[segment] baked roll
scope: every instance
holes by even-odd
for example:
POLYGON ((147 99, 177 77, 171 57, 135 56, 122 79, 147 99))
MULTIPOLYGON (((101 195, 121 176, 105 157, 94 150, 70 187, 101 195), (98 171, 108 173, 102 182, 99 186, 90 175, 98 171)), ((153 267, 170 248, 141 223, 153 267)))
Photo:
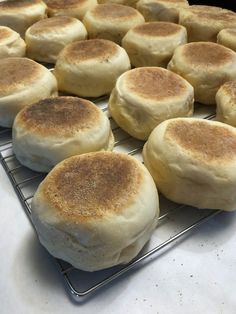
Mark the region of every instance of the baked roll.
POLYGON ((179 12, 183 9, 189 6, 188 1, 186 0, 139 0, 136 5, 136 7, 138 10, 144 17, 146 21, 166 21, 176 23, 178 23, 179 17, 179 12))
POLYGON ((141 140, 146 140, 154 128, 163 121, 169 118, 191 116, 193 113, 193 104, 194 100, 193 87, 185 80, 182 77, 162 68, 154 67, 141 67, 126 72, 119 77, 109 99, 109 110, 113 118, 119 126, 132 136, 141 140))
POLYGON ((75 18, 67 16, 57 16, 47 19, 41 20, 34 24, 27 30, 25 35, 25 39, 27 46, 27 56, 32 59, 43 62, 55 63, 61 50, 69 43, 75 41, 79 40, 83 40, 87 38, 87 32, 82 22, 75 18))
POLYGON ((216 119, 219 121, 226 123, 235 127, 236 127, 236 80, 232 81, 227 82, 220 87, 216 94, 216 119))
POLYGON ((48 13, 49 17, 56 16, 71 16, 76 18, 80 20, 82 20, 87 11, 97 5, 97 0, 44 0, 47 5, 48 9, 48 13))
POLYGON ((112 150, 114 143, 114 139, 107 116, 96 106, 91 102, 87 100, 74 97, 55 97, 48 98, 27 106, 19 112, 15 119, 13 127, 13 150, 20 163, 33 170, 43 172, 48 172, 59 162, 71 156, 95 151, 108 150, 112 150))
POLYGON ((217 36, 217 43, 218 43, 235 51, 236 53, 236 22, 235 24, 235 28, 227 28, 220 31, 217 36))
POLYGON ((58 82, 59 90, 77 95, 83 97, 97 97, 102 95, 109 94, 114 86, 117 79, 122 73, 130 69, 130 62, 127 54, 124 49, 113 42, 107 40, 97 39, 87 40, 74 42, 67 45, 60 53, 55 68, 54 73, 58 82))
POLYGON ((172 56, 176 47, 182 44, 187 43, 187 34, 186 29, 182 26, 173 23, 165 22, 149 22, 137 26, 129 30, 122 40, 122 47, 125 49, 129 56, 131 63, 134 67, 149 66, 155 66, 166 67, 172 56))
POLYGON ((0 126, 7 127, 11 127, 16 115, 23 107, 27 105, 48 97, 57 95, 57 82, 53 74, 48 69, 32 60, 25 58, 18 58, 5 58, 0 60, 0 126))
POLYGON ((236 53, 230 49, 218 44, 210 42, 193 42, 177 47, 174 52, 173 56, 167 68, 185 78, 194 88, 195 100, 203 104, 210 105, 215 105, 215 96, 217 91, 222 84, 236 77, 236 53))
POLYGON ((153 179, 145 167, 133 157, 123 154, 108 152, 97 152, 71 157, 58 164, 48 175, 40 185, 32 200, 32 218, 41 242, 51 254, 70 263, 75 267, 87 271, 95 271, 120 264, 128 263, 137 255, 151 236, 157 224, 159 209, 158 194, 153 179))
POLYGON ((92 9, 87 12, 83 20, 83 22, 88 32, 89 38, 100 38, 109 40, 113 41, 118 44, 121 44, 122 39, 129 29, 145 22, 143 16, 135 9, 128 6, 118 4, 110 3, 105 4, 101 4, 96 6, 92 9))
POLYGON ((25 33, 29 26, 42 19, 47 17, 46 11, 47 7, 43 1, 39 0, 12 0, 0 2, 0 25, 9 27, 20 34, 23 39, 25 34, 25 33))
POLYGON ((25 42, 24 41, 17 32, 9 28, 4 26, 0 26, 0 59, 8 57, 21 57, 25 56, 26 46, 25 42))
POLYGON ((235 128, 219 122, 193 118, 178 118, 168 120, 163 122, 154 129, 144 147, 143 152, 144 163, 152 175, 155 181, 159 191, 163 193, 168 199, 178 203, 190 205, 200 208, 219 209, 231 211, 236 209, 236 132, 235 128))
POLYGON ((188 35, 188 41, 190 42, 207 41, 216 42, 218 32, 225 28, 235 27, 236 23, 236 13, 232 11, 212 6, 197 5, 193 5, 179 11, 179 24, 180 24, 186 27, 188 35))

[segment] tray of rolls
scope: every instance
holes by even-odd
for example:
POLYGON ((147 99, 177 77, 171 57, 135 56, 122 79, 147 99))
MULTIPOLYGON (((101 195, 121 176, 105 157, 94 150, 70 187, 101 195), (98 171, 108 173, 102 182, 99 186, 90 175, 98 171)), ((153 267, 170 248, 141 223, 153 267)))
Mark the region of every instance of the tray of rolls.
POLYGON ((115 4, 111 3, 97 4, 89 0, 87 10, 79 5, 79 1, 25 1, 0 1, 0 150, 1 162, 17 194, 37 233, 40 242, 55 259, 71 293, 76 299, 86 296, 110 283, 128 271, 135 270, 146 264, 168 247, 175 245, 178 238, 188 236, 189 232, 223 211, 236 210, 236 178, 235 174, 236 160, 236 97, 236 65, 235 38, 236 14, 229 10, 204 6, 189 6, 187 1, 156 1, 156 10, 150 0, 140 0, 134 9, 134 3, 115 4))

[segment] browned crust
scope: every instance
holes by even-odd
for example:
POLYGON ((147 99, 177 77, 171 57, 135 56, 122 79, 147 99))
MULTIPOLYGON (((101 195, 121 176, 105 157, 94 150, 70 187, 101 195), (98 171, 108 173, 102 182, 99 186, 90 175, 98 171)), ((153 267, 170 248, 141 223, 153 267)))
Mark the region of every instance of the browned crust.
POLYGON ((92 153, 76 156, 66 160, 57 167, 48 175, 43 183, 41 191, 43 197, 56 216, 58 216, 63 220, 79 222, 109 217, 112 215, 118 215, 136 200, 138 196, 143 174, 137 161, 129 156, 122 154, 107 152, 99 152, 97 153, 92 153))
POLYGON ((0 61, 0 95, 8 95, 13 92, 20 89, 26 89, 28 85, 32 84, 36 80, 39 78, 42 73, 42 66, 32 60, 25 58, 5 58, 0 61))
POLYGON ((35 34, 45 32, 47 33, 54 32, 56 28, 56 30, 61 29, 70 25, 74 25, 74 22, 75 24, 77 20, 75 18, 68 16, 56 16, 54 17, 43 19, 37 22, 30 27, 30 32, 35 34))
POLYGON ((64 58, 69 62, 80 62, 95 59, 106 60, 110 58, 116 54, 118 50, 118 45, 110 41, 101 39, 93 39, 89 40, 84 40, 71 43, 66 46, 59 57, 60 58, 64 59, 64 58))
POLYGON ((222 91, 227 94, 230 98, 230 103, 232 103, 235 107, 236 105, 236 80, 232 81, 229 81, 222 85, 220 89, 222 91))
POLYGON ((183 55, 185 59, 189 63, 196 65, 201 65, 206 67, 211 65, 218 66, 223 65, 233 60, 236 60, 236 54, 231 50, 221 45, 215 43, 207 42, 192 42, 194 43, 189 43, 182 46, 183 48, 183 55))
POLYGON ((182 4, 188 4, 188 1, 186 0, 156 0, 156 2, 165 3, 182 4))
POLYGON ((24 108, 19 114, 17 118, 18 125, 27 129, 27 131, 35 133, 44 137, 55 136, 59 136, 68 137, 82 130, 88 130, 94 127, 94 125, 100 121, 101 114, 98 108, 91 102, 87 100, 75 97, 71 97, 54 97, 45 99, 24 108))
POLYGON ((117 4, 112 4, 106 3, 108 4, 100 4, 94 7, 90 12, 90 13, 94 18, 104 20, 108 19, 117 20, 125 20, 141 15, 138 11, 131 7, 117 4))
POLYGON ((201 20, 201 21, 204 20, 209 23, 209 22, 216 21, 217 23, 222 22, 232 23, 236 23, 236 16, 235 12, 217 7, 211 6, 197 5, 193 5, 188 8, 188 11, 197 18, 201 20))
POLYGON ((179 120, 170 122, 166 129, 165 138, 169 139, 173 142, 177 143, 180 147, 193 154, 197 158, 199 158, 205 162, 217 160, 218 161, 228 161, 236 158, 236 135, 226 127, 213 124, 214 123, 210 124, 203 120, 191 121, 179 120))
POLYGON ((179 96, 186 91, 186 85, 185 81, 174 73, 167 70, 160 68, 150 67, 138 68, 130 71, 125 74, 125 78, 124 83, 127 87, 129 93, 133 93, 144 98, 156 100, 160 100, 171 97, 179 96))
POLYGON ((12 37, 11 36, 13 32, 12 30, 6 27, 2 26, 0 26, 0 41, 6 38, 12 37))
POLYGON ((44 3, 40 0, 10 0, 12 1, 0 2, 0 9, 15 9, 19 8, 19 9, 23 8, 27 8, 32 6, 36 4, 42 4, 44 3))
POLYGON ((47 5, 49 9, 62 10, 66 9, 79 7, 84 4, 87 0, 45 0, 45 2, 47 5))
POLYGON ((152 37, 159 36, 168 36, 176 34, 182 31, 183 31, 183 27, 177 24, 166 22, 149 22, 137 26, 132 29, 133 31, 134 32, 141 35, 154 36, 152 37))

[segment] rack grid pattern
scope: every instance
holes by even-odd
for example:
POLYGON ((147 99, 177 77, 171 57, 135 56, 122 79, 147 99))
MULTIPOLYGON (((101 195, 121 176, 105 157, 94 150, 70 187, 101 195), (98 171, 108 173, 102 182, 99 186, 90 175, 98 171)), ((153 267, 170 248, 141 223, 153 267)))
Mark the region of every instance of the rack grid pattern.
MULTIPOLYGON (((154 257, 156 262, 159 253, 166 247, 176 242, 177 239, 182 238, 192 230, 195 229, 213 217, 219 214, 222 211, 204 210, 199 210, 182 205, 175 204, 166 200, 161 195, 160 200, 161 215, 159 218, 159 223, 154 235, 156 235, 154 243, 148 244, 136 258, 130 263, 126 265, 118 266, 102 271, 91 273, 81 271, 75 268, 63 261, 55 259, 60 271, 71 294, 77 301, 83 297, 88 296, 99 289, 110 283, 135 267, 144 265, 147 260, 154 257), (164 231, 165 237, 158 238, 158 232, 160 228, 171 230, 173 226, 171 225, 174 220, 178 226, 174 233, 170 232, 167 237, 164 231), (188 220, 182 216, 192 216, 188 220), (183 220, 186 222, 183 225, 183 220)), ((45 174, 35 172, 28 169, 21 165, 17 160, 12 150, 11 129, 0 128, 0 160, 25 211, 31 220, 31 201, 36 190, 39 184, 44 178, 45 174)), ((112 129, 116 139, 115 146, 115 151, 123 151, 141 160, 142 160, 141 153, 143 143, 132 138, 120 129, 110 117, 112 129)), ((95 102, 104 112, 107 112, 106 99, 102 98, 95 102)), ((208 119, 214 119, 214 114, 207 114, 203 113, 203 118, 208 119)))

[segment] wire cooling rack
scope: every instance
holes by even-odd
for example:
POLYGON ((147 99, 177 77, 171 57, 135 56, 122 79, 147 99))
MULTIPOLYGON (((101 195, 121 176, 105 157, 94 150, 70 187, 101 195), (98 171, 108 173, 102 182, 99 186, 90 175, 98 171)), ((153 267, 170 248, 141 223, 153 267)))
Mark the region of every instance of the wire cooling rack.
MULTIPOLYGON (((167 247, 175 245, 178 239, 182 239, 190 233, 190 231, 196 228, 218 214, 222 211, 204 210, 200 210, 182 205, 178 205, 165 199, 164 197, 160 196, 160 204, 161 214, 159 218, 158 226, 149 242, 138 256, 133 261, 126 265, 113 267, 105 270, 91 273, 78 270, 62 260, 55 259, 57 264, 71 295, 78 301, 122 276, 124 273, 142 266, 155 257, 156 262, 159 254, 167 247)), ((12 150, 12 146, 11 129, 0 128, 0 157, 1 163, 6 172, 23 207, 29 218, 31 219, 31 201, 38 186, 45 176, 45 174, 32 171, 21 165, 17 160, 12 150)), ((115 151, 125 152, 133 156, 142 161, 141 153, 143 142, 136 140, 120 129, 110 117, 112 129, 115 137, 115 151)), ((195 116, 201 118, 210 119, 214 119, 214 113, 206 106, 195 105, 195 116)), ((107 114, 107 98, 101 98, 93 101, 107 114)))

